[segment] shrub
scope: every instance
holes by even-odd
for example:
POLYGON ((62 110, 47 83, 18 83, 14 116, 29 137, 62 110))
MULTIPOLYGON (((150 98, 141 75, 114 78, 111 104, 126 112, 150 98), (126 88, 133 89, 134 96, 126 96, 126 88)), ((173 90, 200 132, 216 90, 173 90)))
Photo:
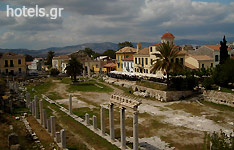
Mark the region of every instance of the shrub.
POLYGON ((53 67, 50 71, 50 75, 52 76, 56 76, 60 73, 58 69, 54 68, 53 67))
POLYGON ((211 90, 212 88, 212 84, 214 84, 214 82, 212 78, 205 78, 203 82, 202 83, 203 87, 208 90, 211 90))

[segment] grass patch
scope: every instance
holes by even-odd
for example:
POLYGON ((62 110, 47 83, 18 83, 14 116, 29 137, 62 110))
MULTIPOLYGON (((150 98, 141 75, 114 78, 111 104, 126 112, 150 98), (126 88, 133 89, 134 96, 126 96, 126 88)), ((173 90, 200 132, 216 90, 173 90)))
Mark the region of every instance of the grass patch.
POLYGON ((136 84, 142 86, 149 88, 155 89, 158 90, 166 91, 167 90, 167 86, 165 85, 159 84, 154 82, 142 81, 137 81, 136 84))
POLYGON ((52 100, 54 100, 63 99, 63 98, 59 93, 55 92, 49 92, 46 96, 52 100))
POLYGON ((200 105, 199 105, 195 103, 189 103, 182 102, 178 103, 174 103, 170 105, 166 105, 164 106, 172 109, 175 110, 182 110, 188 113, 190 113, 195 116, 199 116, 203 115, 200 113, 204 112, 203 106, 202 108, 200 105))
POLYGON ((76 85, 69 85, 68 91, 71 92, 79 91, 86 92, 113 92, 113 89, 108 86, 106 86, 103 84, 96 82, 98 81, 90 80, 92 81, 87 81, 81 82, 76 85), (101 88, 95 85, 96 84, 100 86, 104 88, 101 88))
POLYGON ((234 108, 233 107, 222 104, 217 104, 212 102, 204 101, 200 101, 201 103, 205 105, 213 108, 221 111, 229 111, 233 112, 234 110, 234 108))
POLYGON ((67 84, 71 84, 72 82, 72 80, 68 77, 64 77, 66 78, 62 78, 61 83, 67 84))
POLYGON ((221 92, 232 93, 234 93, 234 91, 232 91, 232 89, 222 87, 221 90, 221 92))

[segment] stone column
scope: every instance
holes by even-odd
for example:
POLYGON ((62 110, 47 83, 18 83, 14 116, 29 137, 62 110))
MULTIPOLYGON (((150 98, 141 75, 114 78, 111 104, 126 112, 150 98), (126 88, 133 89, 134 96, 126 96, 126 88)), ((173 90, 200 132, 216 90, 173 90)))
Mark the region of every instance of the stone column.
POLYGON ((126 138, 125 123, 125 109, 123 106, 120 111, 120 121, 121 135, 121 148, 124 149, 126 148, 126 138))
POLYGON ((87 112, 85 115, 85 122, 88 127, 90 125, 89 120, 89 114, 87 112))
POLYGON ((35 94, 34 98, 35 104, 35 115, 36 119, 39 119, 39 106, 37 96, 35 94))
POLYGON ((47 128, 49 133, 51 133, 51 120, 49 119, 47 119, 47 128))
POLYGON ((138 150, 138 111, 135 111, 133 114, 133 150, 138 150))
POLYGON ((114 105, 112 102, 109 106, 109 119, 110 133, 111 141, 114 141, 115 140, 114 129, 114 115, 113 110, 114 112, 113 108, 114 110, 114 105))
POLYGON ((33 112, 32 107, 32 102, 30 102, 30 104, 29 109, 31 113, 33 112))
POLYGON ((56 133, 55 126, 55 116, 51 116, 50 119, 51 127, 51 131, 52 137, 55 137, 55 131, 56 133))
POLYGON ((32 115, 35 116, 35 101, 33 99, 32 104, 32 115))
POLYGON ((93 127, 95 131, 97 128, 97 118, 94 114, 93 117, 93 127))
POLYGON ((85 77, 86 73, 85 69, 85 65, 83 65, 83 77, 85 77))
POLYGON ((66 139, 65 130, 63 129, 61 130, 60 131, 61 140, 62 148, 66 148, 66 139))
POLYGON ((90 68, 88 64, 87 69, 88 73, 88 77, 92 76, 91 75, 90 72, 90 68))
POLYGON ((56 132, 55 137, 57 143, 60 143, 61 141, 60 132, 56 132))
POLYGON ((30 102, 30 93, 28 91, 26 94, 26 107, 29 108, 30 102))
POLYGON ((69 111, 71 115, 72 113, 72 95, 70 93, 69 98, 69 111))
POLYGON ((103 136, 105 135, 105 109, 102 105, 100 111, 101 127, 101 131, 103 136))
POLYGON ((47 128, 47 116, 46 111, 47 110, 43 109, 43 120, 44 124, 43 122, 44 128, 48 129, 47 128))
POLYGON ((40 117, 41 125, 43 125, 43 101, 41 99, 39 103, 40 111, 40 117))

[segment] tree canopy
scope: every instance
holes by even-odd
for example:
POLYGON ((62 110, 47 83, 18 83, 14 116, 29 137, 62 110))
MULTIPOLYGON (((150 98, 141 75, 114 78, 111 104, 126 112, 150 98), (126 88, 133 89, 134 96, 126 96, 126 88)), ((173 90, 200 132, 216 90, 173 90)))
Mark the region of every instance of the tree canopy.
POLYGON ((47 63, 45 64, 49 65, 49 69, 52 65, 52 60, 55 55, 55 52, 51 51, 49 51, 47 57, 47 63))
POLYGON ((220 42, 220 46, 221 44, 220 51, 220 64, 224 64, 225 62, 228 58, 229 57, 228 52, 228 48, 227 44, 226 46, 227 42, 224 35, 223 41, 222 42, 221 40, 220 42))
POLYGON ((109 49, 105 51, 105 53, 104 51, 102 55, 112 57, 110 58, 115 59, 116 55, 115 52, 117 51, 109 49))
POLYGON ((87 56, 91 57, 95 54, 95 50, 94 52, 93 50, 89 48, 85 48, 84 51, 89 55, 87 56))
POLYGON ((66 70, 68 75, 71 76, 72 76, 74 82, 75 82, 77 81, 76 76, 80 74, 81 74, 81 73, 83 69, 83 65, 74 57, 72 57, 67 66, 65 69, 66 70))
POLYGON ((122 42, 118 43, 118 48, 121 49, 125 47, 133 47, 133 44, 131 42, 127 41, 124 42, 120 43, 122 42))

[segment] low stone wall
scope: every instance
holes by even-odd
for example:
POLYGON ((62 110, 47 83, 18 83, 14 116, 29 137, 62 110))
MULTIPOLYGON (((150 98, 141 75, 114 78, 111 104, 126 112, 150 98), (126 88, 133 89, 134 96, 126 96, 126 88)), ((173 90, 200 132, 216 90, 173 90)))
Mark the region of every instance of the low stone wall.
POLYGON ((203 96, 205 101, 208 101, 220 104, 228 105, 229 106, 234 107, 234 95, 233 93, 229 93, 217 91, 211 90, 207 90, 203 92, 203 96))
POLYGON ((184 98, 189 96, 193 94, 193 91, 163 91, 150 88, 149 88, 142 86, 136 85, 135 83, 129 84, 129 82, 125 82, 112 79, 107 79, 104 81, 110 84, 113 84, 124 87, 129 88, 130 88, 134 91, 134 95, 139 96, 147 97, 148 96, 156 99, 157 100, 166 102, 171 101, 176 101, 184 98))

